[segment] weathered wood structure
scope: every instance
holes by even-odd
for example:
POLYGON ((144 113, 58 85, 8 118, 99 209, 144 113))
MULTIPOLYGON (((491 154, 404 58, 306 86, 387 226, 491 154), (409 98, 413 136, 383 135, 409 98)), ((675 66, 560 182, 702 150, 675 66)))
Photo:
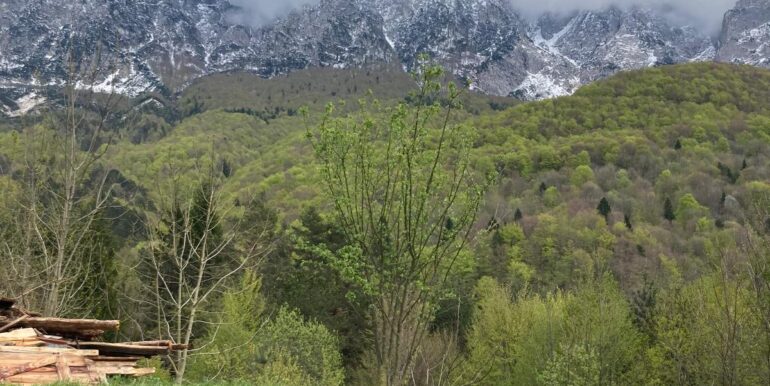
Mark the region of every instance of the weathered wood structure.
POLYGON ((48 384, 63 381, 91 384, 107 383, 110 376, 131 376, 138 377, 154 373, 154 368, 140 368, 137 363, 145 358, 170 354, 173 351, 185 349, 184 345, 176 345, 169 341, 159 341, 112 343, 97 341, 106 331, 117 331, 120 325, 118 321, 103 321, 99 320, 51 318, 28 312, 14 306, 15 302, 11 299, 0 298, 0 383, 11 384, 48 384))

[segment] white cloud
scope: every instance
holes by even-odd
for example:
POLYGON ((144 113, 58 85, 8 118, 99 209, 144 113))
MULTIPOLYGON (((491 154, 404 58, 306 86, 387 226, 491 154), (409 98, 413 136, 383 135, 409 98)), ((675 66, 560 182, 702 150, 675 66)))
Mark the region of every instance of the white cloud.
POLYGON ((241 12, 232 15, 233 21, 242 24, 257 26, 268 24, 276 19, 284 16, 293 10, 302 6, 312 4, 316 4, 320 0, 230 0, 230 3, 241 8, 241 12))
POLYGON ((601 10, 614 5, 623 8, 635 6, 658 8, 667 10, 670 16, 680 22, 694 25, 713 33, 719 30, 725 12, 735 5, 737 0, 610 0, 510 0, 514 7, 529 17, 536 17, 546 12, 559 13, 565 13, 583 10, 601 10))

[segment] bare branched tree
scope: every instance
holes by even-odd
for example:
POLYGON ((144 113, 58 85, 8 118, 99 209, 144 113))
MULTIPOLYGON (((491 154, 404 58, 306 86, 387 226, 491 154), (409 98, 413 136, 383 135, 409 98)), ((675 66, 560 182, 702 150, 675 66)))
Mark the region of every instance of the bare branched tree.
POLYGON ((753 298, 752 305, 752 310, 759 321, 762 333, 762 337, 756 337, 761 348, 764 360, 762 372, 765 379, 770 383, 770 192, 763 191, 751 193, 746 219, 746 229, 739 241, 739 250, 747 259, 746 270, 753 298))
MULTIPOLYGON (((222 294, 236 284, 245 270, 252 269, 274 247, 273 230, 269 225, 262 223, 249 223, 248 215, 236 221, 231 212, 236 207, 225 205, 219 185, 212 167, 192 192, 185 191, 174 172, 167 180, 170 186, 161 196, 168 199, 162 205, 160 217, 148 225, 150 239, 142 272, 145 278, 146 304, 151 307, 158 336, 164 338, 170 337, 175 343, 190 346, 196 338, 203 336, 204 328, 215 331, 218 318, 210 316, 217 311, 216 302, 222 294)), ((189 357, 195 353, 191 348, 175 353, 168 362, 177 382, 183 382, 189 357)))
POLYGON ((100 163, 110 143, 106 128, 119 98, 116 94, 96 85, 104 71, 110 71, 110 65, 101 62, 99 52, 83 57, 70 45, 67 58, 67 76, 62 92, 62 106, 54 103, 42 122, 25 127, 20 137, 22 145, 20 157, 22 164, 17 170, 21 188, 17 194, 12 222, 14 226, 13 236, 3 239, 2 250, 8 263, 3 271, 10 276, 2 289, 26 305, 50 315, 89 313, 91 297, 83 295, 94 275, 101 274, 93 269, 103 250, 99 244, 97 224, 102 217, 110 199, 111 190, 107 183, 108 170, 100 163))

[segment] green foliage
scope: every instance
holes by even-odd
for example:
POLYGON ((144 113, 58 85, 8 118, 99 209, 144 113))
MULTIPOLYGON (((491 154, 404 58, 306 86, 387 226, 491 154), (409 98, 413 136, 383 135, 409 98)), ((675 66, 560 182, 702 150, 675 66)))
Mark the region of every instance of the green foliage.
POLYGON ((302 385, 310 383, 320 385, 341 385, 344 380, 343 365, 336 336, 323 326, 314 322, 306 322, 301 315, 286 308, 280 308, 274 318, 263 317, 264 302, 260 292, 261 281, 253 274, 246 274, 242 280, 241 288, 224 295, 221 321, 203 341, 208 343, 204 351, 193 357, 189 371, 190 379, 207 382, 218 380, 232 381, 236 380, 254 384, 302 385))
MULTIPOLYGON (((159 209, 168 198, 153 192, 170 181, 157 177, 174 170, 183 189, 195 189, 201 167, 214 164, 223 185, 221 224, 249 223, 279 239, 256 272, 242 278, 241 289, 225 293, 205 309, 205 320, 214 327, 195 330, 202 340, 213 339, 193 361, 194 380, 211 384, 340 384, 345 367, 352 383, 371 384, 386 379, 378 372, 374 336, 399 299, 386 296, 393 291, 421 310, 422 318, 400 315, 406 330, 427 336, 415 347, 414 380, 447 379, 465 384, 760 384, 768 379, 770 346, 767 255, 770 214, 770 72, 745 66, 698 63, 627 72, 582 88, 574 96, 523 104, 471 95, 457 98, 469 109, 460 113, 446 91, 403 99, 417 83, 383 70, 311 70, 268 80, 239 72, 201 79, 184 92, 173 112, 145 109, 122 130, 100 166, 115 171, 116 208, 129 208, 139 220, 169 217, 159 209), (478 190, 452 201, 446 188, 460 175, 472 182, 489 173, 497 177, 481 203, 478 190), (443 247, 456 252, 455 260, 431 266, 447 277, 408 273, 406 259, 427 264, 443 247), (437 190, 427 190, 432 160, 438 160, 437 190), (260 196, 262 209, 250 213, 239 204, 260 196), (440 111, 453 110, 443 143, 440 111), (381 102, 355 101, 371 88, 381 102), (337 100, 333 114, 321 115, 324 105, 337 100), (463 213, 479 203, 476 222, 463 213), (304 128, 320 126, 312 144, 304 128), (402 215, 425 202, 421 216, 402 215), (297 113, 300 105, 310 106, 304 121, 297 113), (417 232, 429 223, 436 232, 417 232), (405 181, 412 170, 412 189, 405 181)), ((24 233, 15 215, 25 187, 19 172, 26 164, 28 137, 6 130, 0 136, 1 238, 10 241, 24 233)), ((125 238, 105 218, 92 238, 105 247, 91 251, 104 257, 99 270, 116 271, 119 288, 135 299, 135 271, 116 267, 135 267, 144 246, 141 230, 125 238)), ((83 303, 128 314, 119 301, 100 304, 96 290, 111 281, 93 274, 85 282, 90 296, 83 303)), ((39 171, 58 159, 53 151, 37 161, 39 171)), ((153 331, 153 322, 141 312, 135 316, 145 331, 153 331)), ((15 271, 0 269, 0 283, 15 281, 15 271)), ((50 134, 41 131, 36 146, 44 145, 50 134)), ((256 235, 238 235, 237 246, 256 235)))
POLYGON ((329 106, 319 128, 307 134, 313 144, 326 192, 348 243, 335 254, 329 253, 333 266, 357 291, 351 291, 351 296, 371 299, 371 320, 374 325, 375 353, 378 369, 388 384, 403 384, 411 373, 414 360, 413 353, 421 343, 428 325, 432 322, 436 305, 448 296, 448 281, 466 267, 463 253, 483 195, 483 183, 477 182, 468 159, 473 137, 469 127, 455 123, 461 91, 452 83, 445 87, 440 83, 443 73, 441 68, 425 65, 417 78, 420 87, 408 101, 391 108, 383 108, 377 100, 364 104, 360 114, 334 117, 334 105, 329 106), (416 329, 415 333, 401 338, 404 329, 416 329))
POLYGON ((708 209, 702 206, 692 194, 688 193, 680 197, 675 213, 675 218, 676 218, 685 223, 692 220, 700 218, 708 213, 708 209))
POLYGON ((323 215, 313 206, 302 212, 299 219, 293 222, 280 242, 275 252, 268 255, 261 266, 265 294, 272 304, 285 305, 298 310, 306 317, 316 320, 339 335, 342 352, 346 363, 351 365, 359 363, 361 355, 367 348, 366 321, 362 315, 356 311, 359 307, 365 309, 366 305, 348 300, 348 287, 338 271, 333 268, 325 253, 316 253, 317 246, 335 253, 345 245, 345 239, 341 229, 327 215, 323 215))
POLYGON ((551 208, 557 206, 560 201, 560 194, 557 188, 553 186, 546 188, 543 194, 543 201, 546 206, 551 208))
POLYGON ((482 278, 477 287, 478 307, 468 334, 469 357, 464 374, 470 383, 491 385, 546 384, 626 384, 633 379, 633 365, 641 354, 641 339, 631 321, 628 305, 614 283, 606 279, 587 285, 572 295, 556 292, 543 297, 523 293, 513 302, 508 291, 489 278, 482 278))
POLYGON ((351 70, 342 70, 330 68, 313 68, 293 72, 287 75, 266 79, 256 74, 245 72, 235 72, 215 75, 199 79, 184 91, 179 101, 180 109, 190 115, 209 110, 226 109, 233 111, 253 112, 261 118, 272 120, 280 116, 292 115, 292 111, 296 113, 301 107, 307 106, 321 112, 329 100, 355 100, 365 96, 370 90, 384 100, 405 98, 407 92, 415 87, 408 75, 399 68, 388 65, 373 65, 367 68, 351 70))
POLYGON ((707 276, 688 285, 678 291, 674 290, 665 294, 657 311, 658 316, 655 321, 657 325, 656 334, 658 342, 647 354, 656 358, 649 360, 657 375, 659 384, 679 383, 696 384, 710 383, 716 381, 723 384, 758 384, 768 369, 762 346, 757 344, 756 338, 762 336, 760 324, 750 305, 751 296, 739 282, 722 278, 715 274, 707 276))
POLYGON ((576 187, 580 187, 589 181, 593 181, 595 177, 593 171, 590 166, 586 165, 579 165, 575 170, 572 175, 570 180, 572 185, 576 187))
POLYGON ((539 379, 541 385, 548 386, 570 385, 579 386, 588 386, 602 384, 600 364, 597 353, 593 350, 581 345, 573 347, 561 347, 548 364, 545 370, 541 373, 539 379))

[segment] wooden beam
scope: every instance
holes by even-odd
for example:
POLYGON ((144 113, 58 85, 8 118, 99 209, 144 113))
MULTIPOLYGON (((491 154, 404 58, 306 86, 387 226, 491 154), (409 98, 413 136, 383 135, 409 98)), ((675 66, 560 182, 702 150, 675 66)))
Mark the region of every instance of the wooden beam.
POLYGON ((5 353, 30 354, 38 353, 59 354, 64 353, 88 357, 94 357, 99 356, 99 350, 85 350, 69 348, 40 347, 26 347, 4 346, 0 346, 0 354, 5 353))
POLYGON ((109 356, 136 356, 149 357, 161 355, 168 355, 171 351, 171 347, 151 346, 144 346, 129 344, 110 343, 98 342, 78 342, 77 347, 88 349, 97 350, 102 354, 109 356))

